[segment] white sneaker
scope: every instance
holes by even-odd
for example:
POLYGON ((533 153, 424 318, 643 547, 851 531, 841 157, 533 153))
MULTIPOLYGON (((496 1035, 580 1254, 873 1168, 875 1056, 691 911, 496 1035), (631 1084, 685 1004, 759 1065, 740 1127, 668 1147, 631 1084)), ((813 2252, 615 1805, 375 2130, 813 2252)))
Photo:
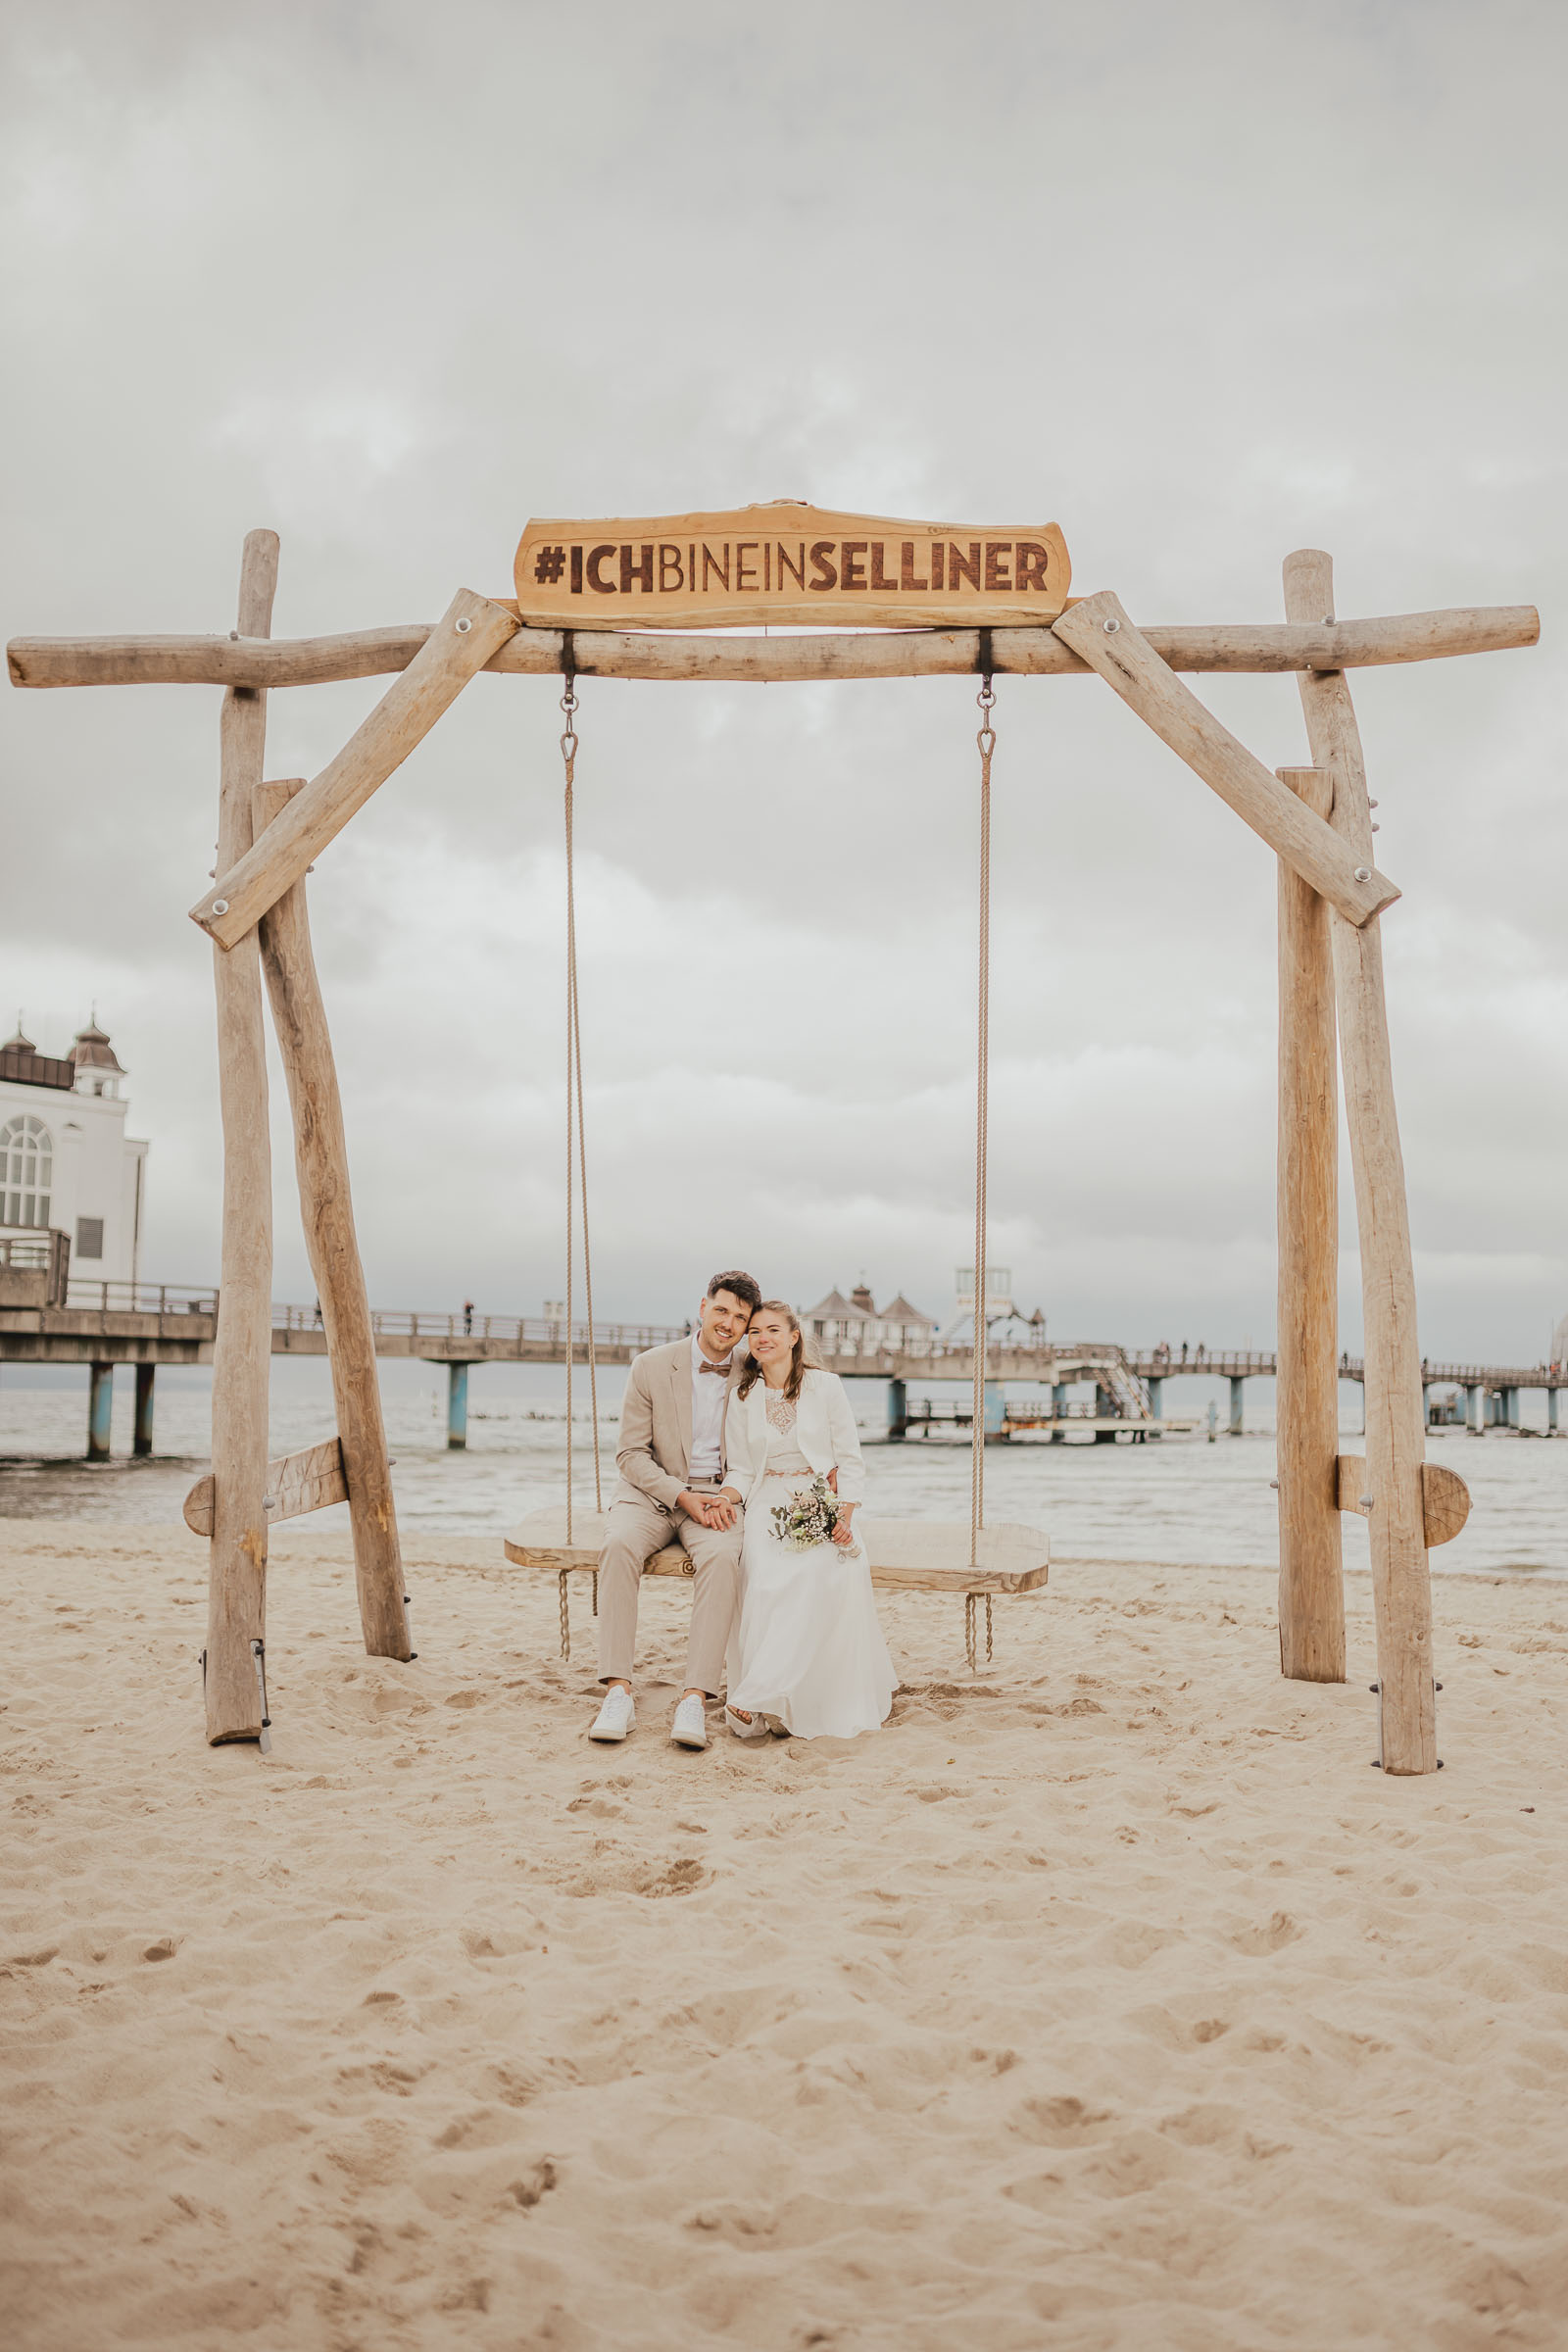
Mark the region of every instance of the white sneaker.
POLYGON ((686 1748, 698 1750, 706 1748, 709 1742, 704 1700, 699 1694, 682 1698, 675 1711, 670 1732, 671 1742, 686 1748))
POLYGON ((726 1725, 733 1736, 744 1740, 755 1740, 767 1738, 767 1725, 760 1713, 753 1713, 748 1721, 734 1709, 726 1704, 725 1713, 726 1725))
POLYGON ((608 1690, 598 1715, 590 1730, 589 1737, 596 1741, 616 1742, 624 1740, 635 1724, 635 1710, 631 1691, 617 1686, 608 1690))

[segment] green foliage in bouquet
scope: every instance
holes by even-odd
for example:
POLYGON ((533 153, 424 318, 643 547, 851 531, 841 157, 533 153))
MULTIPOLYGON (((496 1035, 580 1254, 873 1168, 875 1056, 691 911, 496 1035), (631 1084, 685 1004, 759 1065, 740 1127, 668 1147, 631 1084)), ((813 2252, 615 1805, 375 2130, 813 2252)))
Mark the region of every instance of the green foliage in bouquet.
POLYGON ((830 1540, 839 1520, 840 1503, 822 1476, 814 1478, 809 1488, 795 1494, 790 1501, 773 1507, 770 1513, 775 1538, 789 1548, 804 1550, 830 1540))

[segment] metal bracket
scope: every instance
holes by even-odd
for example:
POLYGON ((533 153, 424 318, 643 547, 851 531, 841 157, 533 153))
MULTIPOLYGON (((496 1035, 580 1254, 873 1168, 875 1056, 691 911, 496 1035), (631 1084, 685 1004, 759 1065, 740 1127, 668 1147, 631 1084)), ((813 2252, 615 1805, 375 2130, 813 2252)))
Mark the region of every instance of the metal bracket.
POLYGON ((253 1638, 250 1646, 261 1704, 261 1727, 259 1741, 261 1753, 270 1752, 270 1725, 265 1671, 265 1644, 262 1640, 253 1638))
MULTIPOLYGON (((1379 1756, 1370 1760, 1372 1769, 1385 1770, 1383 1759, 1383 1692, 1381 1680, 1368 1686, 1370 1691, 1378 1697, 1378 1721, 1379 1756)), ((1434 1681, 1434 1692, 1441 1692, 1444 1688, 1443 1683, 1434 1681)), ((1436 1769, 1441 1770, 1445 1768, 1445 1761, 1439 1757, 1436 1769)))

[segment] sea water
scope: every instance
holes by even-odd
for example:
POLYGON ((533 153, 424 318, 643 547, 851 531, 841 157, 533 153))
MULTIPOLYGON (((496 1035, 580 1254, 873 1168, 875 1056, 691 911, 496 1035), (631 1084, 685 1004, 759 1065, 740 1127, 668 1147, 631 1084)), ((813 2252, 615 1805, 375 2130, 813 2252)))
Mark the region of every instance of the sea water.
MULTIPOLYGON (((1054 1556, 1240 1566, 1274 1564, 1278 1557, 1271 1381, 1248 1383, 1246 1435, 1227 1437, 1223 1404, 1216 1443, 1199 1430, 1141 1445, 1017 1438, 985 1449, 986 1518, 1023 1522, 1047 1531, 1054 1556)), ((470 1372, 467 1450, 446 1447, 447 1380, 441 1367, 386 1361, 380 1366, 397 1507, 406 1531, 491 1543, 526 1512, 564 1499, 566 1455, 564 1368, 549 1366, 477 1366, 470 1372)), ((186 1489, 210 1467, 210 1375, 159 1372, 153 1457, 131 1459, 132 1375, 122 1367, 116 1379, 111 1461, 85 1462, 86 1375, 53 1374, 45 1387, 28 1367, 6 1366, 0 1374, 0 1515, 151 1522, 177 1520, 186 1489)), ((1544 1398, 1527 1394, 1528 1437, 1494 1429, 1479 1440, 1458 1429, 1429 1433, 1428 1457, 1459 1471, 1473 1495, 1472 1517, 1458 1539, 1432 1553, 1434 1570, 1568 1576, 1568 1441, 1544 1439, 1544 1398)), ((886 1443, 886 1388, 877 1382, 849 1384, 866 1450, 867 1508, 881 1515, 969 1522, 971 1473, 967 1437, 886 1443)), ((335 1429, 327 1366, 318 1358, 273 1363, 270 1450, 277 1455, 318 1443, 335 1429)), ((594 1489, 587 1371, 579 1365, 573 1379, 574 1494, 591 1508, 594 1489)), ((612 1494, 623 1367, 599 1374, 603 1493, 612 1494)), ((1342 1390, 1344 1451, 1362 1450, 1358 1390, 1342 1390)), ((1352 1515, 1344 1519, 1346 1566, 1367 1567, 1366 1523, 1352 1515)), ((1211 1393, 1197 1381, 1178 1385, 1173 1410, 1206 1415, 1211 1393)), ((320 1527, 347 1527, 344 1505, 315 1516, 320 1527)))

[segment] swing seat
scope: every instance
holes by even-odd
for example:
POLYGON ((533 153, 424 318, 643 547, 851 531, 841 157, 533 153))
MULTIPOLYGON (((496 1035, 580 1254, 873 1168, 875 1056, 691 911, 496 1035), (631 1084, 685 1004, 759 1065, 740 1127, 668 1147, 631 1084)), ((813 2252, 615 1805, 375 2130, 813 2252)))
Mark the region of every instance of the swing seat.
MULTIPOLYGON (((1029 1592, 1046 1585, 1049 1576, 1050 1543, 1041 1531, 1015 1523, 987 1527, 979 1537, 977 1564, 971 1566, 969 1530, 957 1524, 857 1516, 857 1530, 869 1558, 872 1584, 882 1589, 964 1594, 1029 1592)), ((559 1575, 595 1571, 608 1534, 609 1515, 574 1510, 572 1544, 565 1544, 565 1508, 557 1505, 530 1514, 504 1541, 505 1557, 514 1564, 559 1575)), ((649 1555, 643 1575, 688 1577, 694 1572, 685 1548, 674 1543, 649 1555)))

